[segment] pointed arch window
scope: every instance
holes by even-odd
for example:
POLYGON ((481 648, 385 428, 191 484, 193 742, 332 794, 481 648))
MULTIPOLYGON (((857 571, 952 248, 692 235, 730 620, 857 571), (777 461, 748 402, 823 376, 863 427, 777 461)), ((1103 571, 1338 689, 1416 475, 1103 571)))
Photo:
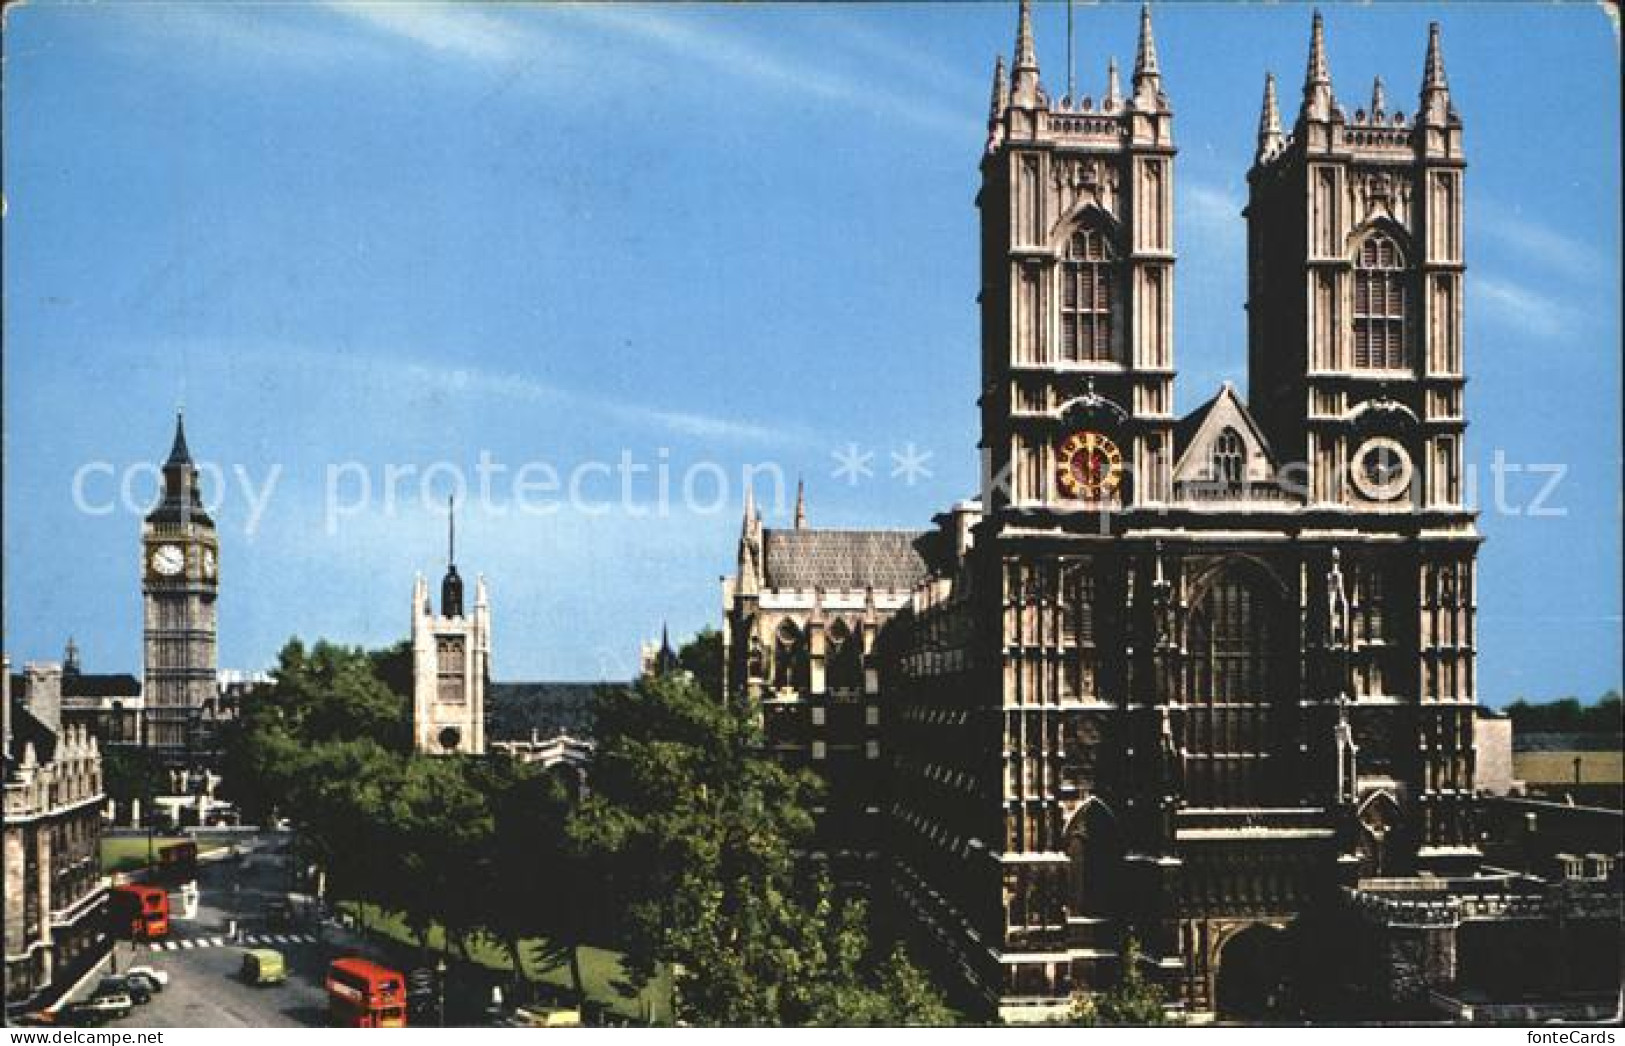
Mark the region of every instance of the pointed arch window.
POLYGON ((861 688, 863 675, 861 649, 861 639, 843 620, 836 620, 826 633, 826 685, 829 690, 856 690, 861 688))
POLYGON ((1226 427, 1219 435, 1213 445, 1211 454, 1212 474, 1215 481, 1224 486, 1239 486, 1244 479, 1246 456, 1245 445, 1240 434, 1234 428, 1226 427))
POLYGON ((1119 296, 1115 253, 1105 232, 1096 227, 1083 227, 1075 231, 1067 244, 1061 267, 1061 337, 1063 358, 1070 362, 1108 362, 1114 358, 1115 320, 1119 296))
POLYGON ((1367 237, 1359 248, 1355 261, 1354 344, 1354 366, 1362 370, 1398 370, 1406 366, 1408 292, 1404 257, 1396 241, 1386 233, 1378 232, 1367 237))
POLYGON ((1201 595, 1191 613, 1188 640, 1188 704, 1185 717, 1186 793, 1191 806, 1240 807, 1271 805, 1276 798, 1271 760, 1276 754, 1280 728, 1276 703, 1283 692, 1279 675, 1284 662, 1277 642, 1285 633, 1280 625, 1278 600, 1270 594, 1266 582, 1246 570, 1231 568, 1215 579, 1201 595))
POLYGON ((778 689, 805 689, 807 673, 806 648, 803 635, 793 622, 786 620, 781 623, 776 631, 773 664, 773 686, 778 689))

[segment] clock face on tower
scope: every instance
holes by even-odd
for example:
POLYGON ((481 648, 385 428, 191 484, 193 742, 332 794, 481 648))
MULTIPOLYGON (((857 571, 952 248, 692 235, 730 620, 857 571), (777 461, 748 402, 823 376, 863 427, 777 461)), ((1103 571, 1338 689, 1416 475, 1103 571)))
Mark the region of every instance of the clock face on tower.
POLYGON ((1066 497, 1089 500, 1098 499, 1112 492, 1120 483, 1123 470, 1123 455, 1113 441, 1101 433, 1086 430, 1074 433, 1066 438, 1057 449, 1058 479, 1061 492, 1066 497))
POLYGON ((153 548, 149 557, 150 566, 154 573, 167 577, 178 575, 185 568, 185 556, 181 546, 173 544, 162 544, 153 548))

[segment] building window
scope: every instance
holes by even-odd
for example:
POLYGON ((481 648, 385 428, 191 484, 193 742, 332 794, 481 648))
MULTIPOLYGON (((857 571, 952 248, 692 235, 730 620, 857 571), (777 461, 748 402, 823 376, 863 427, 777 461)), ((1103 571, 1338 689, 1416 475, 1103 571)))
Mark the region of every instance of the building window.
POLYGON ((1211 458, 1213 479, 1218 483, 1227 486, 1238 486, 1244 481, 1246 456, 1244 443, 1239 433, 1233 428, 1226 427, 1220 434, 1213 445, 1211 458))
POLYGON ((824 742, 820 741, 814 741, 811 746, 812 758, 815 760, 824 760, 826 756, 826 746, 824 742))
POLYGON ((827 687, 832 690, 856 690, 861 688, 863 683, 863 671, 861 653, 861 642, 844 621, 836 620, 826 633, 826 677, 827 687))
POLYGON ((1407 312, 1407 289, 1404 259, 1398 245, 1391 237, 1379 232, 1369 236, 1359 248, 1355 263, 1354 344, 1354 365, 1357 370, 1398 370, 1406 366, 1407 312))
POLYGON ((826 719, 826 710, 822 707, 816 706, 811 709, 811 721, 814 726, 821 726, 825 725, 826 719))
POLYGON ((865 723, 869 726, 879 726, 879 707, 870 703, 865 710, 865 723))
POLYGON ((802 634, 793 622, 785 620, 779 626, 776 632, 773 665, 773 685, 779 689, 804 689, 806 685, 807 671, 806 649, 802 634))
POLYGON ((1068 243, 1061 267, 1061 328, 1063 357, 1066 361, 1110 361, 1113 357, 1114 326, 1113 319, 1117 299, 1115 258, 1109 240, 1100 229, 1084 228, 1076 231, 1068 243))
POLYGON ((1209 585, 1193 609, 1189 629, 1189 701, 1185 715, 1186 790, 1190 805, 1197 807, 1251 807, 1271 804, 1278 798, 1270 762, 1282 740, 1281 725, 1274 713, 1276 700, 1286 698, 1280 676, 1282 663, 1278 640, 1287 632, 1277 626, 1279 601, 1271 597, 1269 582, 1244 565, 1225 571, 1209 585))
POLYGON ((880 742, 871 740, 865 743, 865 750, 867 759, 878 759, 880 754, 880 742))

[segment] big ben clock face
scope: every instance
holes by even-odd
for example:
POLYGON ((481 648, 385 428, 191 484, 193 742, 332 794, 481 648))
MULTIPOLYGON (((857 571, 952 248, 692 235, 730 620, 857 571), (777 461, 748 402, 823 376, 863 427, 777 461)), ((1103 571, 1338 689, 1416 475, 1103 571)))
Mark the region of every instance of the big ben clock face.
POLYGON ((150 551, 149 562, 154 573, 167 577, 172 577, 181 573, 185 566, 185 556, 181 546, 173 544, 163 544, 157 546, 150 551))
POLYGON ((1057 452, 1059 485, 1063 495, 1076 499, 1095 500, 1111 493, 1121 482, 1123 470, 1123 455, 1113 441, 1101 433, 1090 431, 1080 431, 1069 436, 1060 445, 1057 452))

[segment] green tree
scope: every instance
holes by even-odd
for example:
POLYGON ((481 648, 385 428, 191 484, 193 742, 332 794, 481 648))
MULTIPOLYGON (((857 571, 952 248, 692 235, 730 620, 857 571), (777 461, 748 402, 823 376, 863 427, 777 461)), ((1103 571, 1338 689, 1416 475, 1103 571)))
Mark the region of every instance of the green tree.
POLYGON ((863 905, 841 899, 821 876, 809 873, 795 855, 810 839, 817 778, 767 757, 751 711, 720 700, 694 677, 676 675, 641 679, 633 689, 606 690, 597 704, 597 747, 589 775, 593 790, 571 821, 571 836, 601 863, 619 915, 615 929, 630 979, 641 985, 662 962, 674 966, 678 1018, 694 1024, 739 1025, 914 1023, 939 1020, 946 1011, 900 954, 875 963, 863 905), (917 1008, 903 1014, 879 990, 887 977, 912 989, 903 997, 917 1008))
POLYGON ((1076 1023, 1090 1026, 1101 1025, 1159 1025, 1167 1023, 1166 998, 1161 987, 1145 979, 1143 971, 1143 950, 1137 939, 1130 937, 1125 942, 1121 962, 1122 967, 1118 983, 1105 992, 1093 995, 1080 995, 1074 999, 1073 1016, 1076 1023))
POLYGON ((682 646, 677 656, 680 666, 692 675, 697 685, 706 693, 720 699, 723 688, 723 646, 720 632, 712 628, 704 628, 682 646))

